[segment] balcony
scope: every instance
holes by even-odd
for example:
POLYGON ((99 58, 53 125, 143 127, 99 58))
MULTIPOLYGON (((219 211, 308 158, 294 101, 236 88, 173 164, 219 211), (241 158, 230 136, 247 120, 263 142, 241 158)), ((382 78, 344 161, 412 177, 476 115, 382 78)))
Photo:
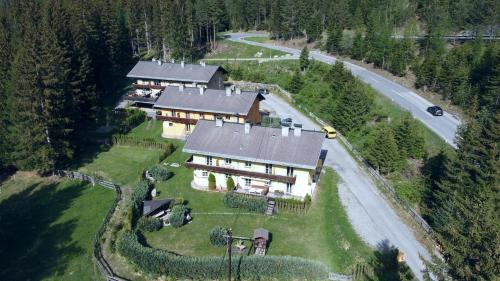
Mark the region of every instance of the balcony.
POLYGON ((257 178, 286 183, 295 184, 296 178, 294 177, 278 175, 262 173, 243 170, 239 170, 235 169, 218 166, 213 166, 200 164, 196 164, 192 162, 192 157, 185 162, 185 166, 188 168, 204 170, 212 172, 242 176, 253 178, 257 178))
POLYGON ((158 97, 153 96, 152 94, 140 95, 134 92, 130 92, 122 98, 124 100, 137 102, 154 104, 156 101, 158 97))
POLYGON ((175 117, 159 115, 157 113, 156 118, 157 120, 173 122, 174 123, 188 124, 192 125, 196 125, 198 119, 183 118, 179 117, 175 117))
POLYGON ((162 90, 166 87, 165 86, 157 85, 143 84, 139 84, 133 83, 132 86, 135 89, 151 89, 162 90))

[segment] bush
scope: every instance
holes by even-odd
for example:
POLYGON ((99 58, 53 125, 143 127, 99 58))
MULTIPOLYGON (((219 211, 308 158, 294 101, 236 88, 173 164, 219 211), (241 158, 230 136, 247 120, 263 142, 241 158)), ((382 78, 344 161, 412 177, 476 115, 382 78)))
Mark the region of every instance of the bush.
POLYGON ((187 210, 185 206, 183 205, 175 205, 172 209, 172 211, 169 218, 169 221, 172 226, 177 228, 182 226, 184 224, 186 212, 187 210))
POLYGON ((169 179, 172 175, 172 173, 168 171, 164 168, 159 165, 153 165, 149 170, 150 175, 157 181, 165 181, 169 179))
POLYGON ((138 229, 142 231, 146 231, 151 232, 160 230, 162 226, 162 223, 160 219, 159 218, 149 217, 142 217, 138 220, 137 227, 138 229))
POLYGON ((208 177, 208 186, 209 190, 215 190, 216 188, 216 179, 214 174, 210 173, 208 177))
POLYGON ((133 190, 132 195, 132 203, 134 208, 138 210, 142 207, 142 202, 148 198, 149 197, 149 193, 151 186, 149 182, 147 181, 141 181, 136 184, 136 185, 133 190))
POLYGON ((235 183, 232 177, 228 177, 227 181, 226 182, 226 186, 228 191, 233 191, 235 188, 235 183))
POLYGON ((159 156, 158 162, 161 163, 163 161, 175 151, 175 147, 172 143, 168 143, 167 146, 167 148, 163 150, 163 151, 159 156))
POLYGON ((146 114, 144 111, 137 109, 124 109, 118 114, 119 118, 118 125, 118 131, 120 134, 124 134, 128 133, 131 129, 137 126, 146 120, 146 114))
MULTIPOLYGON (((120 254, 125 257, 140 270, 155 277, 164 276, 174 279, 207 280, 223 280, 226 276, 227 268, 220 264, 227 264, 227 260, 223 257, 213 257, 209 256, 201 257, 194 257, 175 255, 165 250, 155 249, 143 246, 138 240, 137 234, 131 232, 125 232, 118 241, 117 248, 120 254)), ((238 258, 238 262, 232 262, 234 275, 239 276, 241 280, 327 280, 329 269, 322 263, 298 257, 282 256, 243 256, 238 258)))
POLYGON ((310 203, 311 205, 312 200, 311 196, 309 194, 305 194, 307 195, 304 197, 304 202, 309 205, 310 203))
POLYGON ((220 226, 216 226, 216 227, 211 230, 210 229, 209 235, 210 243, 214 246, 218 247, 222 247, 226 245, 226 239, 225 235, 229 234, 228 233, 227 229, 224 228, 220 226))
POLYGON ((182 197, 176 197, 174 201, 174 205, 184 205, 185 201, 186 200, 182 197))
POLYGON ((239 208, 244 209, 248 211, 263 213, 267 210, 267 199, 264 197, 257 197, 244 195, 233 192, 227 192, 224 197, 224 204, 231 208, 239 208))

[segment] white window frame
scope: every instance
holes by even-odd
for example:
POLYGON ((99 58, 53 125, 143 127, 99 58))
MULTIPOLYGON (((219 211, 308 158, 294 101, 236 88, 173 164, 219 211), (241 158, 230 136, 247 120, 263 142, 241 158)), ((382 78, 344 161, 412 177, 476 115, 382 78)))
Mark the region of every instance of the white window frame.
POLYGON ((246 178, 244 179, 245 185, 246 186, 248 187, 252 185, 251 184, 252 180, 250 178, 246 178))
POLYGON ((289 176, 289 177, 293 176, 294 172, 294 168, 292 167, 287 167, 287 176, 289 176))
POLYGON ((206 165, 208 166, 212 166, 213 164, 213 157, 211 156, 206 156, 206 165))
POLYGON ((293 191, 293 184, 289 183, 286 183, 286 193, 290 193, 290 195, 293 191))
POLYGON ((232 159, 228 158, 225 158, 225 164, 227 165, 231 165, 232 163, 232 159))
POLYGON ((202 171, 202 177, 208 177, 208 171, 202 171))
POLYGON ((273 165, 271 164, 265 164, 265 170, 266 174, 273 174, 273 165))
POLYGON ((248 161, 245 161, 245 167, 247 168, 251 168, 252 166, 252 162, 248 161))

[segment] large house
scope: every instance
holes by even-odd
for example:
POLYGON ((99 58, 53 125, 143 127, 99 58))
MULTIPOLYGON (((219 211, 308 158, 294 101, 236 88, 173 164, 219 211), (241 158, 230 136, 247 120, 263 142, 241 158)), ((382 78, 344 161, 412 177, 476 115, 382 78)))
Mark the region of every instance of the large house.
POLYGON ((210 173, 215 175, 217 188, 226 188, 227 177, 232 177, 239 192, 267 194, 269 196, 284 196, 302 199, 308 194, 312 195, 316 187, 316 183, 322 165, 321 154, 323 141, 325 137, 324 133, 313 131, 303 130, 300 125, 295 124, 292 128, 285 126, 281 128, 274 128, 258 126, 253 126, 249 123, 227 123, 220 119, 213 121, 199 120, 196 128, 186 141, 183 151, 192 155, 185 165, 193 170, 193 186, 199 188, 208 188, 208 178, 210 173))
POLYGON ((150 61, 139 61, 126 76, 136 80, 131 86, 135 89, 127 95, 125 99, 133 102, 145 104, 153 104, 160 95, 163 89, 168 86, 179 86, 197 88, 224 89, 224 75, 226 72, 223 68, 217 65, 206 65, 204 61, 199 64, 187 64, 182 61, 179 63, 165 63, 159 60, 154 59, 150 61))
POLYGON ((177 87, 168 86, 163 90, 160 96, 153 106, 157 109, 156 116, 156 120, 163 120, 163 131, 162 136, 166 138, 184 138, 191 133, 200 119, 211 120, 215 120, 218 116, 227 122, 242 123, 249 122, 253 124, 257 124, 261 122, 261 117, 259 111, 259 105, 263 97, 256 92, 244 91, 237 87, 231 86, 226 87, 224 90, 187 87, 181 85, 177 87))

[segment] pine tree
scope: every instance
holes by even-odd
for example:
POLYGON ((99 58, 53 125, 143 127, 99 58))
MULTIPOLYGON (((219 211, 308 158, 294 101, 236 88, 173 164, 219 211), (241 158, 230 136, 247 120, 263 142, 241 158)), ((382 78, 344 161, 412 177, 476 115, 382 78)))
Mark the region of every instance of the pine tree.
POLYGON ((360 31, 356 31, 356 34, 354 38, 353 43, 351 50, 351 57, 354 59, 359 60, 363 60, 365 56, 364 38, 363 37, 362 33, 360 31))
POLYGON ((301 71, 305 71, 309 66, 310 62, 309 57, 309 52, 307 46, 305 46, 302 50, 300 54, 299 63, 300 69, 301 71))
POLYGON ((270 26, 271 38, 275 39, 279 39, 283 37, 284 33, 284 25, 283 27, 284 21, 283 13, 284 1, 282 0, 272 0, 271 4, 270 19, 270 26))
POLYGON ((383 174, 390 173, 396 169, 401 159, 399 154, 398 149, 392 128, 384 124, 379 125, 374 134, 372 142, 368 146, 367 151, 365 156, 369 163, 373 166, 383 174))
POLYGON ((332 66, 324 79, 325 81, 329 82, 331 90, 332 90, 334 95, 339 96, 353 87, 355 83, 355 79, 350 71, 346 70, 342 61, 337 60, 332 66))
POLYGON ((333 125, 343 133, 347 133, 359 129, 367 120, 372 107, 372 96, 368 94, 366 89, 360 85, 355 85, 350 92, 344 93, 341 97, 338 105, 333 115, 333 125))
POLYGON ((294 72, 294 73, 290 82, 290 91, 294 94, 295 94, 299 93, 303 86, 302 77, 300 76, 302 76, 299 70, 297 68, 294 72))
POLYGON ((409 116, 405 116, 394 128, 395 138, 400 152, 402 156, 411 158, 415 159, 419 159, 423 157, 425 152, 425 140, 423 136, 423 133, 419 126, 417 122, 409 116))
POLYGON ((6 25, 0 16, 0 113, 0 127, 3 133, 0 136, 0 169, 10 164, 9 153, 10 155, 10 145, 7 129, 10 125, 10 108, 9 104, 10 96, 8 93, 7 83, 9 80, 10 72, 11 56, 10 35, 6 25))
POLYGON ((326 42, 328 52, 339 54, 341 54, 342 50, 343 30, 343 28, 338 24, 333 24, 329 29, 327 35, 327 44, 326 42))

